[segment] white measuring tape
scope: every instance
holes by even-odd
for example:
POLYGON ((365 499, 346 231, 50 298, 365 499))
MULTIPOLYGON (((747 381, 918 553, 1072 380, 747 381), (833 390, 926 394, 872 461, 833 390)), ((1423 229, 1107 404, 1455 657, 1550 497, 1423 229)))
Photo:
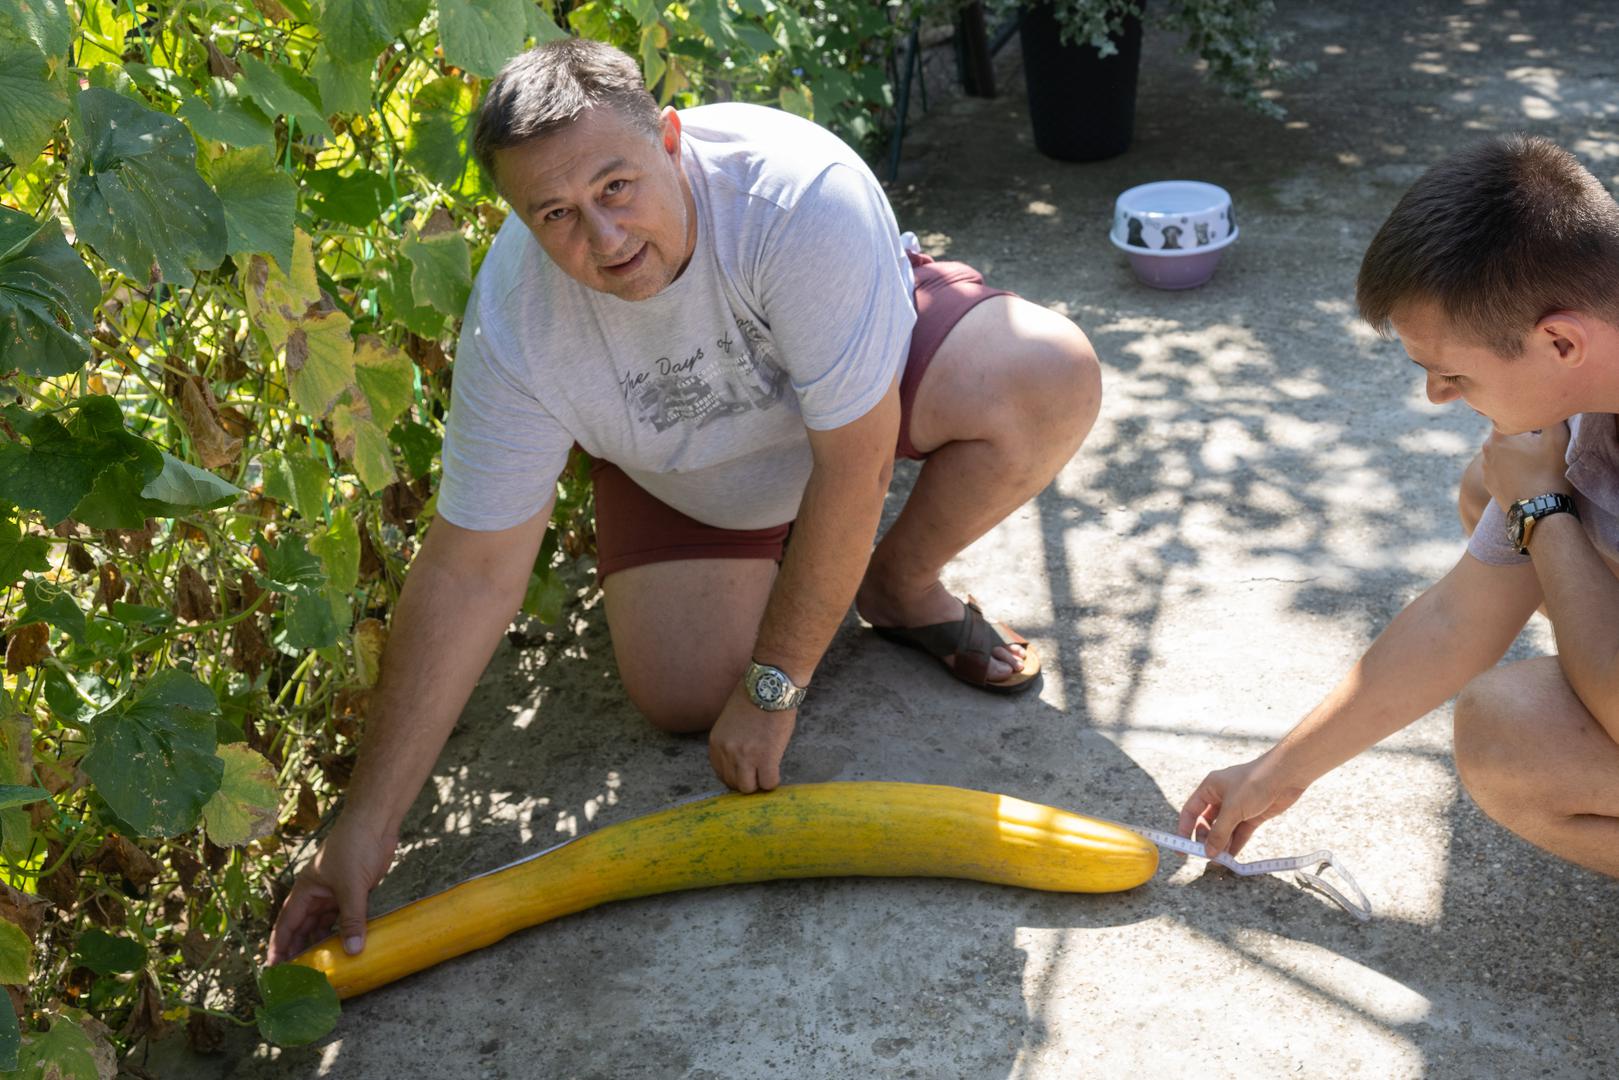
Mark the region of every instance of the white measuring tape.
MULTIPOLYGON (((1302 885, 1321 892, 1358 920, 1369 921, 1372 913, 1370 902, 1344 864, 1328 850, 1320 850, 1308 855, 1240 862, 1225 851, 1211 860, 1241 876, 1253 876, 1293 871, 1302 885), (1327 870, 1334 870, 1351 895, 1346 894, 1320 875, 1327 870)), ((1123 826, 1139 834, 1159 846, 1190 856, 1209 859, 1204 844, 1172 833, 1129 825, 1123 826)))

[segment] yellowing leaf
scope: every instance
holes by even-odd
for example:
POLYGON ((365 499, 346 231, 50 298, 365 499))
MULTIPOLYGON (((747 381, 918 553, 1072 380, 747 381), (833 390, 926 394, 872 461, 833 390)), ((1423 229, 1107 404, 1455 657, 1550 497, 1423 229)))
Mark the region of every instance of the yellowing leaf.
POLYGON ((390 449, 385 433, 372 421, 368 411, 363 404, 344 402, 332 411, 331 422, 337 438, 337 449, 342 457, 351 462, 362 483, 372 493, 379 492, 395 479, 390 449))
POLYGON ((317 529, 308 542, 309 549, 320 557, 330 585, 344 592, 353 591, 358 581, 361 549, 358 528, 352 513, 346 505, 334 508, 325 527, 317 529))
POLYGON ((22 929, 12 922, 0 919, 0 984, 26 986, 31 975, 32 942, 22 929))
POLYGON ((383 430, 391 427, 393 422, 414 400, 415 368, 409 357, 399 350, 391 347, 375 335, 365 335, 358 339, 355 357, 357 382, 369 405, 373 423, 383 430))
POLYGON ((325 417, 339 397, 355 382, 355 361, 349 319, 338 311, 329 311, 307 318, 289 329, 285 347, 285 355, 291 394, 299 406, 312 416, 325 417))
POLYGON ((381 662, 387 639, 387 628, 381 621, 373 618, 361 619, 354 629, 354 648, 357 670, 362 686, 375 687, 379 675, 381 662))
POLYGON ((224 763, 224 772, 219 790, 215 792, 203 809, 203 817, 208 838, 218 846, 239 846, 271 834, 275 830, 279 802, 275 770, 263 756, 242 744, 227 744, 218 748, 217 753, 224 763))
POLYGON ((291 274, 286 274, 271 261, 260 255, 251 257, 246 272, 245 291, 249 316, 266 334, 277 349, 285 343, 294 324, 304 318, 311 306, 319 302, 321 296, 316 277, 311 241, 307 234, 300 230, 294 236, 291 274))

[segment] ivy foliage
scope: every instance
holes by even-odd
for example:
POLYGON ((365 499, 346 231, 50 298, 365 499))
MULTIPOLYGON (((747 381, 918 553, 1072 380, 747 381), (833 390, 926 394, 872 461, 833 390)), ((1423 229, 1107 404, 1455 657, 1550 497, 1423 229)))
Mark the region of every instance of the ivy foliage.
MULTIPOLYGON (((889 103, 888 63, 898 18, 888 2, 834 0, 0 0, 0 624, 6 667, 0 698, 0 976, 15 1008, 0 1008, 0 1072, 110 1078, 123 1055, 183 1024, 194 1048, 217 1048, 225 1025, 241 1025, 285 1046, 321 1039, 337 1021, 337 999, 321 974, 292 964, 256 972, 268 920, 296 856, 320 829, 347 782, 399 587, 433 513, 454 343, 475 272, 505 214, 467 153, 468 129, 488 80, 520 49, 572 33, 610 41, 640 58, 649 87, 664 104, 743 100, 778 104, 869 144, 889 103)), ((554 623, 570 595, 560 565, 593 549, 588 463, 579 458, 559 481, 557 512, 532 573, 524 609, 554 623)))
POLYGON ((1285 110, 1265 92, 1274 83, 1309 73, 1314 67, 1308 62, 1289 62, 1280 55, 1290 35, 1275 26, 1275 0, 1155 0, 1150 4, 1145 0, 1047 0, 1054 10, 1064 43, 1089 45, 1104 57, 1117 53, 1117 40, 1129 20, 1144 19, 1183 36, 1184 51, 1197 56, 1206 66, 1206 76, 1220 91, 1263 115, 1281 119, 1285 110))

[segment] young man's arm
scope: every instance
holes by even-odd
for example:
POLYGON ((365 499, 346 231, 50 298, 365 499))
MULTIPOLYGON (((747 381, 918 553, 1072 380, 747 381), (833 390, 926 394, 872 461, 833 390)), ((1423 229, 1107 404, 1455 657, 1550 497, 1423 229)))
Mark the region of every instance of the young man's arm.
POLYGON ((1532 530, 1529 551, 1555 633, 1559 662, 1565 677, 1581 701, 1614 741, 1619 743, 1619 580, 1595 549, 1578 520, 1566 513, 1539 520, 1532 530))
MULTIPOLYGON (((897 377, 877 406, 858 419, 837 429, 808 432, 814 463, 784 560, 761 621, 753 656, 757 662, 781 668, 798 686, 806 686, 852 601, 867 566, 891 475, 900 414, 897 377)), ((732 693, 710 734, 710 757, 718 776, 737 791, 771 790, 780 783, 780 765, 796 719, 796 709, 770 713, 757 710, 740 684, 732 693)))
MULTIPOLYGON (((1530 530, 1528 549, 1555 633, 1561 671, 1580 700, 1614 740, 1619 743, 1619 580, 1595 549, 1580 522, 1571 514, 1555 514, 1536 521, 1530 530)), ((1559 424, 1540 432, 1491 436, 1483 451, 1485 484, 1501 507, 1510 507, 1515 501, 1553 492, 1571 494, 1564 464, 1569 437, 1567 425, 1559 424)))
POLYGON ((1407 606, 1390 624, 1329 696, 1271 749, 1251 762, 1210 773, 1183 806, 1178 829, 1188 837, 1202 823, 1210 830, 1204 840, 1210 855, 1240 851, 1258 825, 1288 809, 1314 780, 1443 703, 1503 655, 1538 604, 1541 597, 1534 573, 1528 565, 1492 566, 1466 554, 1447 576, 1407 606))
POLYGON ((481 532, 460 528, 441 518, 433 524, 409 572, 394 618, 344 809, 313 859, 301 872, 278 917, 272 933, 268 963, 286 961, 329 933, 335 916, 347 951, 358 952, 363 944, 369 893, 390 868, 402 819, 427 778, 475 684, 519 606, 555 500, 526 522, 503 531, 481 532))

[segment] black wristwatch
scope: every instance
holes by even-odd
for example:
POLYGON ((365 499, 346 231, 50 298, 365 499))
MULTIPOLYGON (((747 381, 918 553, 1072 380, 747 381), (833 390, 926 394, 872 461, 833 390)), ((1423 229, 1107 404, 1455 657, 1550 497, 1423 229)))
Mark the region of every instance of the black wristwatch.
POLYGON ((1506 528, 1508 540, 1521 555, 1528 555, 1528 547, 1535 522, 1542 518, 1559 513, 1568 513, 1578 518, 1577 508, 1571 496, 1561 493, 1548 493, 1515 502, 1508 508, 1506 515, 1506 528))

